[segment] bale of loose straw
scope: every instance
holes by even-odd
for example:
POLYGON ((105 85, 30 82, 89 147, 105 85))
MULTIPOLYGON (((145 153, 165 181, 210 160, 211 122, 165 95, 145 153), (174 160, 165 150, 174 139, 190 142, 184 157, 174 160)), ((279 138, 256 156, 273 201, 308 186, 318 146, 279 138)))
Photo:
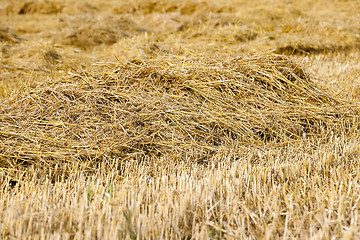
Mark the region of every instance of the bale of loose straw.
POLYGON ((141 62, 127 62, 108 72, 84 72, 80 74, 70 74, 66 77, 46 81, 37 85, 27 87, 1 102, 0 107, 0 160, 3 167, 13 167, 22 162, 48 163, 61 161, 98 160, 113 158, 127 159, 148 156, 157 158, 166 155, 179 159, 188 158, 209 158, 221 148, 242 144, 260 146, 266 143, 291 141, 307 137, 320 137, 329 132, 335 133, 346 130, 346 126, 357 124, 359 115, 357 109, 348 104, 330 97, 318 89, 303 70, 284 56, 267 54, 225 59, 219 59, 196 55, 184 57, 166 56, 141 62))

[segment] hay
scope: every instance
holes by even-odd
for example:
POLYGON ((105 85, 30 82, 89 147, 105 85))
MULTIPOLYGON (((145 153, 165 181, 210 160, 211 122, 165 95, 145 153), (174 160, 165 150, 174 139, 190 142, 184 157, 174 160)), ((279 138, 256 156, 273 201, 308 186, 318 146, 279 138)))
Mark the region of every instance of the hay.
POLYGON ((320 54, 324 54, 338 52, 349 52, 358 49, 360 49, 360 42, 358 43, 346 44, 342 45, 334 44, 327 44, 329 45, 322 44, 319 46, 314 44, 310 44, 306 45, 301 43, 293 43, 283 46, 281 46, 276 49, 276 53, 288 55, 299 55, 320 54))
POLYGON ((14 166, 22 162, 76 161, 82 159, 100 159, 118 157, 123 159, 149 156, 154 157, 171 156, 175 159, 202 159, 211 158, 222 146, 241 145, 263 145, 270 142, 282 142, 304 138, 323 136, 328 132, 344 131, 345 127, 358 120, 358 113, 354 108, 330 97, 318 90, 302 69, 282 55, 267 55, 245 56, 223 60, 201 56, 194 56, 181 58, 172 56, 140 62, 122 64, 112 71, 102 73, 86 72, 48 81, 26 88, 3 101, 0 106, 0 157, 2 166, 14 166))
POLYGON ((36 13, 43 14, 56 14, 61 13, 63 7, 64 7, 62 3, 60 2, 56 2, 44 0, 45 1, 26 1, 22 6, 18 12, 18 14, 32 14, 36 13))
POLYGON ((119 39, 129 37, 144 31, 144 30, 138 27, 130 18, 122 16, 120 17, 106 16, 95 17, 86 13, 86 15, 74 16, 65 16, 61 18, 61 28, 66 30, 57 35, 60 39, 56 40, 60 43, 74 46, 86 49, 102 44, 109 45, 116 43, 119 39))
POLYGON ((1 22, 0 23, 0 42, 5 42, 13 44, 15 43, 19 43, 20 40, 22 40, 15 32, 15 31, 10 28, 10 27, 5 24, 1 22))
POLYGON ((173 0, 165 1, 155 1, 157 0, 141 1, 138 0, 134 1, 125 1, 115 5, 114 13, 119 14, 129 13, 134 14, 139 14, 143 15, 152 14, 174 13, 178 13, 182 15, 192 15, 197 14, 201 12, 211 13, 220 13, 233 12, 233 6, 226 5, 220 6, 211 2, 207 1, 177 1, 173 0))
POLYGON ((64 8, 64 4, 63 1, 54 0, 48 1, 50 0, 29 0, 25 1, 21 0, 13 0, 11 1, 5 1, 5 4, 0 4, 0 13, 7 15, 16 14, 24 15, 29 14, 44 14, 46 15, 57 14, 61 13, 63 8, 64 8))

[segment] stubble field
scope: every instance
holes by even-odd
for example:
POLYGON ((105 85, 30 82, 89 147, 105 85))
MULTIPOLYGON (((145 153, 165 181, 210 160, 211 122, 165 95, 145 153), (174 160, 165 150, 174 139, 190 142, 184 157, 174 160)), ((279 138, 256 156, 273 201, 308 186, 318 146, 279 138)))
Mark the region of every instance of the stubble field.
POLYGON ((0 239, 340 239, 360 239, 360 104, 360 2, 356 0, 315 0, 311 1, 261 0, 202 1, 194 0, 177 1, 139 0, 132 1, 18 0, 12 1, 0 0, 0 239))

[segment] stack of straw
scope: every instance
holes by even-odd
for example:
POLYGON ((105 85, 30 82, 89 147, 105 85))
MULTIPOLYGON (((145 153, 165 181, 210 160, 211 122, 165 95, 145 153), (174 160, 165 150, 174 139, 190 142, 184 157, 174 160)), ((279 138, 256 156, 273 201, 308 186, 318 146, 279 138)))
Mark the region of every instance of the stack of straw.
POLYGON ((269 143, 284 143, 306 138, 314 138, 323 137, 327 134, 347 131, 358 123, 359 114, 356 108, 347 103, 333 98, 319 90, 303 70, 284 56, 267 54, 225 59, 219 59, 198 55, 184 57, 166 56, 141 62, 127 62, 108 72, 85 72, 47 81, 37 85, 26 87, 0 103, 0 167, 13 167, 26 163, 96 160, 119 158, 121 159, 170 156, 179 159, 190 159, 209 158, 225 147, 243 145, 262 146, 269 143))

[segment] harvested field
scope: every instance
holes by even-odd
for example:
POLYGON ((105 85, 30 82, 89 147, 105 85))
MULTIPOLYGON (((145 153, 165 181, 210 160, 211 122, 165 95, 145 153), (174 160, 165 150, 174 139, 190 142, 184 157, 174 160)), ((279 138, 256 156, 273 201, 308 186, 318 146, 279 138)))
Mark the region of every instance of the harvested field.
POLYGON ((311 1, 197 1, 193 0, 179 1, 73 1, 28 0, 0 1, 0 239, 202 239, 359 239, 360 147, 360 63, 360 6, 358 1, 320 0, 315 4, 311 1))

